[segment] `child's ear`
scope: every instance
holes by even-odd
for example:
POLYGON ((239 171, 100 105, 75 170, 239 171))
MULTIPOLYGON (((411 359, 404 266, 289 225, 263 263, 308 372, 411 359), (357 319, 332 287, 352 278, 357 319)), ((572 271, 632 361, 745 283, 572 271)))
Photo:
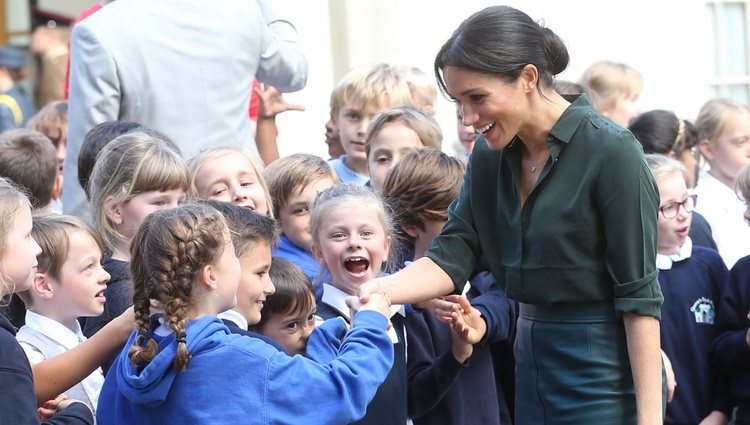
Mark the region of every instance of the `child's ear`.
POLYGON ((115 202, 112 196, 108 196, 103 202, 103 206, 105 214, 108 220, 115 224, 122 224, 122 219, 120 211, 120 203, 115 202))
POLYGON ((405 233, 410 236, 414 238, 418 236, 417 226, 414 224, 409 223, 411 224, 405 224, 401 226, 405 233))
POLYGON ((54 290, 49 278, 46 273, 41 273, 37 272, 35 274, 33 282, 30 289, 37 297, 44 299, 51 299, 54 295, 54 290))
POLYGON ((320 251, 318 247, 314 244, 312 245, 311 246, 311 253, 312 251, 314 257, 321 265, 325 267, 325 262, 321 252, 320 251))
POLYGON ((213 290, 218 287, 218 280, 217 276, 216 271, 213 265, 209 263, 202 268, 200 274, 200 283, 208 289, 213 290))
POLYGON ((63 183, 63 175, 58 173, 57 175, 53 186, 51 198, 55 200, 56 200, 60 199, 63 183))
POLYGON ((712 142, 707 139, 701 139, 698 143, 698 148, 702 156, 706 158, 707 160, 711 161, 714 159, 713 146, 712 142))

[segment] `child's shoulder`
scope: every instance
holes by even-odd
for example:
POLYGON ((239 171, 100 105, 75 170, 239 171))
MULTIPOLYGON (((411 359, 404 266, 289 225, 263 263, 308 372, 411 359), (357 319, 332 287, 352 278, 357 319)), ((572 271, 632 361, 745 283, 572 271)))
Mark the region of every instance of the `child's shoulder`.
POLYGON ((749 255, 739 259, 732 268, 732 274, 741 273, 746 273, 745 276, 750 276, 750 255, 749 255))
POLYGON ((226 336, 223 345, 224 349, 229 350, 237 350, 245 355, 250 356, 267 361, 271 360, 273 356, 280 353, 279 349, 268 343, 262 339, 244 334, 232 333, 227 335, 226 336))
POLYGON ((723 260, 717 250, 710 248, 697 245, 693 245, 692 253, 690 258, 695 262, 699 262, 714 271, 726 271, 726 267, 723 260))

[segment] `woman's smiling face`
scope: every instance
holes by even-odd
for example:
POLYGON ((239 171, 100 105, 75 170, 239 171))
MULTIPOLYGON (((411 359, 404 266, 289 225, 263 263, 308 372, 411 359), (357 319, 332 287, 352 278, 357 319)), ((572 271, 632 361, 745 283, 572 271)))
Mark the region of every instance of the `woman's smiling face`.
POLYGON ((497 150, 502 149, 508 145, 513 138, 521 132, 527 121, 528 109, 528 101, 526 97, 529 88, 524 88, 525 77, 523 73, 515 82, 508 82, 497 76, 460 67, 452 66, 446 66, 443 72, 443 77, 448 94, 458 103, 458 112, 463 118, 463 124, 471 126, 484 137, 490 148, 497 150))

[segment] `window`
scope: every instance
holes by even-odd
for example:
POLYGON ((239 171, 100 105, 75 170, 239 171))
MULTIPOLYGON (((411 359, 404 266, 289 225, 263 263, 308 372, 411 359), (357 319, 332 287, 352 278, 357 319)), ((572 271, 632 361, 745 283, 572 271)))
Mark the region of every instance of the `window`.
POLYGON ((750 0, 743 1, 716 0, 708 1, 706 6, 708 23, 713 39, 710 44, 714 67, 714 78, 710 86, 713 96, 727 97, 746 104, 750 104, 750 68, 748 50, 748 22, 750 22, 750 0))

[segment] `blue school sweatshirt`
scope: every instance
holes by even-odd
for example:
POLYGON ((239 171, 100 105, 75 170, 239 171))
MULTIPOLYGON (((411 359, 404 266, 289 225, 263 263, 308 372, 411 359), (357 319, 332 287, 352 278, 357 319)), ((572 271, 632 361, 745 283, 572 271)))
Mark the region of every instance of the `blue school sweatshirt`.
MULTIPOLYGON (((319 364, 302 356, 291 357, 257 338, 234 334, 216 317, 208 316, 189 322, 186 331, 187 346, 192 358, 185 372, 177 373, 172 365, 178 347, 174 334, 161 337, 152 334, 159 344, 160 351, 153 360, 144 366, 134 367, 127 356, 127 347, 119 356, 101 391, 97 419, 99 425, 118 424, 259 424, 293 423, 306 424, 344 424, 361 417, 378 387, 386 377, 393 360, 392 344, 385 331, 387 320, 383 315, 372 311, 357 312, 355 324, 342 343, 340 355, 330 363, 319 364)), ((125 347, 133 346, 138 335, 134 332, 125 347)))
MULTIPOLYGON (((350 422, 354 425, 405 425, 407 421, 407 414, 406 365, 405 350, 406 338, 404 330, 405 319, 401 313, 394 313, 390 319, 397 342, 390 339, 393 352, 393 362, 387 376, 378 389, 373 399, 367 407, 366 414, 360 420, 350 422)), ((324 300, 317 305, 317 314, 327 322, 332 319, 339 317, 348 323, 350 318, 347 311, 341 311, 341 305, 333 303, 337 305, 328 304, 333 300, 327 299, 326 290, 336 294, 338 290, 331 285, 324 284, 324 300)), ((356 325, 358 319, 355 315, 354 324, 356 325)), ((315 358, 321 358, 315 353, 309 353, 314 354, 315 358)), ((337 295, 331 298, 337 299, 337 295)))
POLYGON ((690 244, 687 248, 690 255, 686 258, 675 257, 673 261, 663 255, 658 256, 657 263, 659 270, 658 278, 664 298, 661 320, 661 346, 671 361, 677 383, 674 399, 667 405, 665 424, 697 424, 715 409, 730 415, 732 406, 728 397, 726 382, 713 372, 710 359, 711 347, 717 333, 716 318, 723 313, 718 307, 722 289, 727 275, 727 269, 718 252, 712 249, 690 244))
POLYGON ((715 369, 728 378, 730 393, 739 404, 750 405, 750 348, 746 342, 746 335, 750 325, 750 321, 747 317, 750 307, 750 256, 746 256, 737 261, 730 271, 719 305, 718 326, 718 335, 714 342, 712 353, 712 362, 715 369))

